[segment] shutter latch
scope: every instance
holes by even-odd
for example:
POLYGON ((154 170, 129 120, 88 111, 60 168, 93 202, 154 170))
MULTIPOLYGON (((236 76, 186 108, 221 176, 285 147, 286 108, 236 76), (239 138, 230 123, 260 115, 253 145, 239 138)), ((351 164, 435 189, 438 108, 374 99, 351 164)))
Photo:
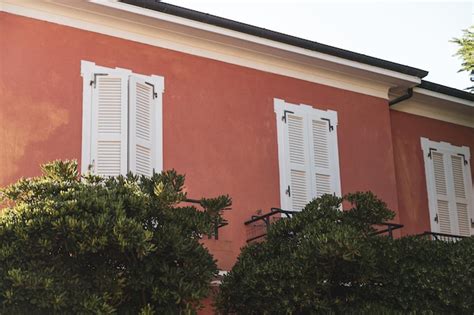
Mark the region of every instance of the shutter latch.
POLYGON ((461 156, 462 156, 464 165, 468 165, 468 162, 464 154, 459 154, 459 153, 456 155, 461 156))
POLYGON ((327 118, 322 118, 320 119, 328 122, 329 130, 330 132, 334 130, 334 126, 331 124, 331 120, 327 118))
POLYGON ((287 120, 287 114, 294 114, 294 112, 293 111, 285 110, 283 111, 282 122, 283 120, 286 124, 287 120))
POLYGON ((437 213, 434 219, 435 222, 438 223, 439 223, 438 214, 439 213, 437 213))
POLYGON ((105 73, 94 73, 93 78, 94 79, 90 81, 90 85, 94 87, 95 88, 96 88, 97 76, 105 76, 109 74, 105 73))
POLYGON ((287 189, 285 192, 289 197, 291 197, 291 193, 290 184, 289 186, 288 184, 287 189))
POLYGON ((157 93, 155 91, 155 87, 152 83, 146 82, 144 83, 152 87, 153 99, 157 98, 157 93))
POLYGON ((427 156, 431 159, 432 157, 432 151, 437 151, 437 149, 433 148, 429 148, 429 152, 427 156))

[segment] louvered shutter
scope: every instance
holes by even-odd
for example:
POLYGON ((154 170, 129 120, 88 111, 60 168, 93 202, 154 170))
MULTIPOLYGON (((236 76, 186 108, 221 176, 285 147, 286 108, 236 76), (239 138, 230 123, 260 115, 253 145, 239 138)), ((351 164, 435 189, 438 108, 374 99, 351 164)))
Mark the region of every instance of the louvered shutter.
POLYGON ((448 234, 452 234, 454 233, 452 225, 454 223, 451 217, 449 207, 449 198, 448 193, 447 178, 445 168, 446 163, 444 154, 436 152, 432 152, 431 155, 432 160, 435 191, 436 214, 434 220, 438 226, 439 232, 448 234))
POLYGON ((154 162, 156 159, 154 151, 154 143, 156 143, 156 138, 154 130, 155 126, 154 120, 156 107, 155 102, 156 97, 154 85, 139 77, 131 76, 130 81, 130 146, 129 152, 130 162, 130 169, 133 173, 143 175, 150 176, 156 167, 154 162))
POLYGON ((338 178, 338 172, 336 172, 334 164, 338 163, 337 152, 333 153, 333 146, 337 147, 334 126, 331 124, 330 119, 311 115, 310 126, 310 149, 311 176, 313 191, 313 197, 319 197, 325 194, 339 194, 336 184, 336 175, 338 178))
POLYGON ((472 233, 471 221, 472 215, 472 187, 471 174, 468 161, 470 156, 468 147, 457 147, 445 142, 435 142, 425 138, 421 138, 421 142, 425 157, 425 169, 432 230, 434 232, 465 236, 470 236, 472 233))
POLYGON ((288 178, 288 184, 285 192, 290 200, 290 209, 296 211, 302 210, 311 198, 311 188, 309 164, 309 143, 308 139, 306 118, 302 115, 291 113, 286 114, 286 136, 288 152, 287 160, 288 170, 287 174, 288 178))
POLYGON ((326 193, 340 195, 339 176, 339 168, 335 125, 337 121, 337 116, 335 112, 318 110, 306 105, 294 105, 275 99, 275 111, 277 115, 277 127, 279 147, 280 173, 280 186, 282 190, 281 201, 282 207, 295 211, 300 211, 309 201, 326 193))
POLYGON ((94 74, 94 80, 90 82, 92 86, 91 135, 91 163, 94 173, 105 176, 115 176, 127 173, 127 120, 128 76, 122 72, 110 69, 109 71, 94 74))
POLYGON ((462 156, 456 155, 451 155, 451 165, 453 181, 453 190, 454 194, 453 198, 454 200, 453 205, 457 219, 457 234, 464 236, 471 236, 471 220, 469 208, 469 204, 466 181, 467 183, 467 176, 470 176, 468 172, 467 161, 465 164, 462 156))

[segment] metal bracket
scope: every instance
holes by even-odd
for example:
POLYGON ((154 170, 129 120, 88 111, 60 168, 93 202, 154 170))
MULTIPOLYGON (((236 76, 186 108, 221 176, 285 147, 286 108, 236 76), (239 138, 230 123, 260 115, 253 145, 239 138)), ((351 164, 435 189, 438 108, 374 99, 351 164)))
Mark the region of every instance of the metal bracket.
POLYGON ((97 76, 106 76, 109 74, 105 73, 94 73, 93 78, 94 79, 90 81, 90 85, 94 87, 92 88, 96 88, 97 76))
POLYGON ((327 118, 322 118, 320 119, 328 122, 329 129, 329 133, 330 132, 334 130, 334 126, 331 124, 331 120, 327 118))
POLYGON ((437 149, 433 148, 429 148, 429 152, 427 156, 431 159, 432 157, 432 151, 437 151, 437 149))
POLYGON ((291 196, 291 189, 289 184, 287 187, 287 191, 286 189, 285 194, 287 194, 290 198, 291 196))
POLYGON ((157 93, 155 91, 155 87, 152 83, 146 82, 144 83, 152 87, 153 99, 157 98, 157 93))
POLYGON ((464 154, 459 154, 459 153, 456 155, 461 156, 462 156, 464 165, 468 165, 468 162, 464 154))
POLYGON ((287 116, 288 112, 290 114, 294 114, 294 112, 292 111, 285 110, 283 111, 282 122, 283 120, 286 124, 287 120, 287 116))
POLYGON ((438 214, 439 213, 437 213, 434 219, 435 222, 438 223, 439 223, 438 214))

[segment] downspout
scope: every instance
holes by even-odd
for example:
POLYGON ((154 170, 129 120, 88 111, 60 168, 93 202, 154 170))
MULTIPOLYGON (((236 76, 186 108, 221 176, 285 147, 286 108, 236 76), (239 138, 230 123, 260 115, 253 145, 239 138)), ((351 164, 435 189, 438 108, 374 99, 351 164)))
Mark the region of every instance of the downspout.
POLYGON ((407 91, 407 93, 401 96, 396 98, 389 101, 389 107, 403 101, 408 99, 412 97, 413 95, 413 88, 409 88, 407 91))

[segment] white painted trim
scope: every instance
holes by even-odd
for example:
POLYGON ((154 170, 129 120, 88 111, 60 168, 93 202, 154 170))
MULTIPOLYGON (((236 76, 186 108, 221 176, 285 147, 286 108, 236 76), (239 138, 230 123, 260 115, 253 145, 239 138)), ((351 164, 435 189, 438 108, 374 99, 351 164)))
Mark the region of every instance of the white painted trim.
POLYGON ((90 83, 92 79, 92 75, 94 71, 95 64, 94 63, 82 60, 81 63, 81 75, 83 78, 83 90, 82 113, 82 139, 81 162, 81 173, 84 174, 88 173, 91 162, 91 136, 92 124, 91 120, 92 114, 92 99, 90 83))
POLYGON ((187 19, 180 17, 124 3, 118 2, 114 0, 90 0, 94 3, 112 8, 150 17, 158 20, 162 20, 196 29, 219 34, 246 41, 273 47, 283 50, 295 52, 305 55, 339 64, 361 69, 405 80, 415 83, 420 83, 420 78, 404 74, 394 71, 369 65, 354 61, 298 47, 243 33, 212 25, 187 19))
POLYGON ((152 75, 151 79, 154 83, 157 96, 154 103, 154 116, 153 133, 155 137, 154 142, 153 148, 154 152, 154 167, 156 172, 160 172, 163 171, 164 164, 163 159, 163 104, 164 82, 164 77, 152 75))
POLYGON ((472 222, 474 215, 474 189, 472 183, 472 179, 470 165, 472 165, 470 150, 468 146, 455 146, 447 142, 440 142, 432 141, 427 138, 421 137, 420 139, 424 162, 430 218, 431 232, 439 232, 439 224, 435 222, 435 217, 437 213, 437 201, 438 197, 436 191, 434 175, 434 169, 432 161, 428 156, 430 148, 436 149, 436 152, 442 153, 443 157, 446 181, 446 185, 448 198, 448 204, 450 213, 451 227, 454 229, 453 234, 459 234, 459 227, 457 223, 456 202, 453 185, 453 177, 451 164, 451 155, 463 154, 468 163, 463 171, 468 211, 470 215, 471 225, 471 235, 474 235, 474 229, 472 222), (469 197, 469 192, 473 193, 469 197))
POLYGON ((288 158, 288 150, 286 138, 286 125, 282 119, 285 110, 293 111, 296 115, 300 115, 304 118, 305 133, 307 133, 305 143, 305 154, 309 159, 305 172, 310 176, 309 186, 311 190, 309 195, 310 199, 315 198, 316 188, 313 179, 313 173, 317 173, 312 165, 313 158, 309 158, 313 155, 310 151, 311 144, 307 143, 311 138, 308 133, 310 132, 309 121, 314 119, 329 118, 334 129, 330 135, 329 147, 330 153, 330 172, 332 183, 333 191, 337 196, 341 196, 340 167, 339 163, 338 150, 337 127, 338 123, 337 112, 332 110, 320 110, 308 105, 301 104, 299 105, 288 103, 280 99, 274 98, 274 111, 276 116, 277 136, 280 186, 280 207, 284 209, 291 209, 291 200, 285 193, 290 180, 288 177, 290 166, 288 158))
POLYGON ((286 169, 286 153, 288 149, 286 146, 285 135, 283 128, 281 126, 283 113, 285 104, 284 100, 274 98, 274 111, 276 116, 277 138, 278 155, 279 167, 279 183, 280 191, 279 189, 280 201, 280 208, 285 209, 289 209, 289 200, 284 192, 286 188, 286 184, 288 181, 286 169))
POLYGON ((334 87, 381 98, 388 99, 388 88, 402 84, 412 86, 421 82, 419 78, 380 68, 371 66, 332 56, 224 29, 222 34, 213 28, 222 29, 205 24, 149 10, 138 8, 140 12, 149 11, 158 16, 152 19, 155 23, 145 23, 138 18, 150 18, 145 15, 124 11, 123 7, 136 7, 120 3, 111 5, 121 7, 110 13, 111 7, 95 4, 92 11, 91 4, 86 8, 84 3, 55 0, 46 3, 31 1, 18 2, 1 0, 4 4, 3 11, 15 14, 134 41, 242 66, 334 87), (192 29, 189 23, 197 23, 192 29))
POLYGON ((474 102, 427 90, 420 88, 414 88, 414 94, 412 98, 394 105, 389 109, 438 120, 466 127, 474 128, 474 102))
POLYGON ((451 102, 457 103, 471 107, 474 107, 474 102, 460 98, 459 98, 441 93, 432 91, 422 88, 417 87, 413 89, 413 93, 417 93, 425 95, 444 100, 451 102))

